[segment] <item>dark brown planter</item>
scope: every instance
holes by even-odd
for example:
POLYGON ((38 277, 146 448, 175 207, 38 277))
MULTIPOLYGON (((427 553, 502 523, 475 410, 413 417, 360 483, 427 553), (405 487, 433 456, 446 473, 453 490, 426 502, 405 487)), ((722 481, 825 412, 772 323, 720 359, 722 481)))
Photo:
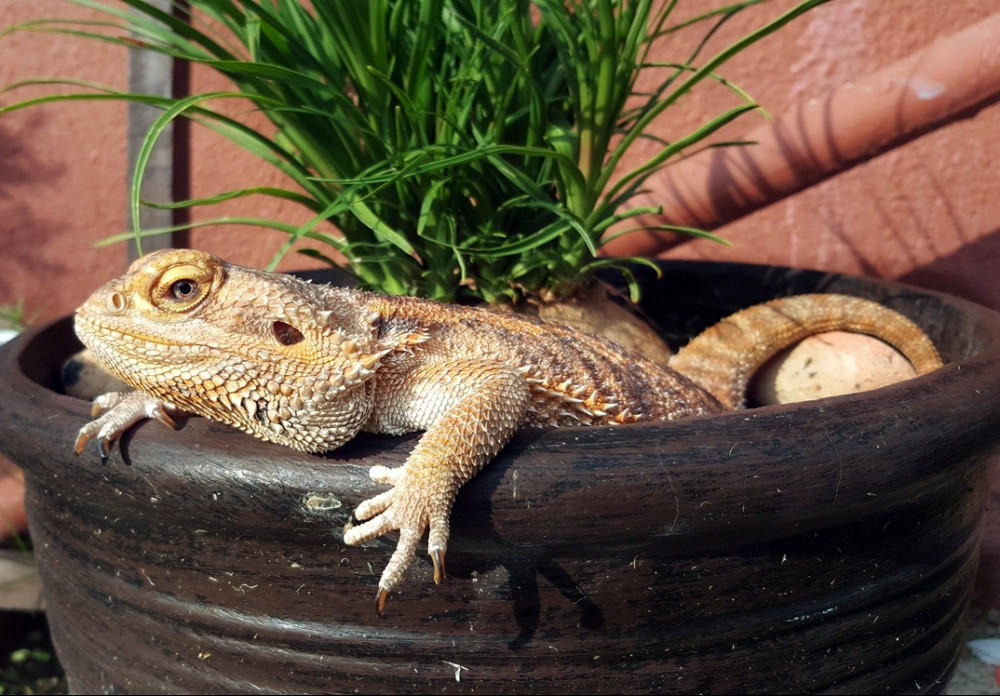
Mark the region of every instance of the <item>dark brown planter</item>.
POLYGON ((366 473, 371 463, 400 464, 416 438, 364 437, 324 457, 300 454, 196 418, 177 433, 151 422, 135 429, 106 467, 92 451, 77 460, 70 450, 90 406, 56 391, 59 366, 77 347, 68 318, 28 333, 0 351, 0 449, 25 468, 31 529, 55 643, 74 692, 202 692, 295 691, 550 693, 644 692, 936 692, 943 690, 961 645, 962 620, 972 589, 986 490, 986 457, 997 448, 1000 417, 1000 316, 959 300, 890 283, 770 267, 666 262, 664 280, 647 279, 645 309, 671 333, 690 334, 726 312, 770 297, 819 289, 876 297, 915 319, 932 335, 949 365, 928 376, 865 394, 654 425, 524 432, 458 497, 446 584, 432 585, 429 560, 417 561, 381 619, 372 610, 377 578, 395 539, 356 548, 343 547, 340 531, 354 505, 375 490, 366 473))

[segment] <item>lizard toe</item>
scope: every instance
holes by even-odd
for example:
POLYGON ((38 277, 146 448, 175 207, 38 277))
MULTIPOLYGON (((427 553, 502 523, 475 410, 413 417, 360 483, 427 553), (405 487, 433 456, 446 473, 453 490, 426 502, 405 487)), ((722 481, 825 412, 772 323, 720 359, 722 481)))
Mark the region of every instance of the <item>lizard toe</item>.
MULTIPOLYGON (((76 456, 80 455, 85 447, 87 442, 92 438, 95 433, 92 432, 93 429, 86 426, 79 431, 75 442, 73 451, 76 456)), ((93 423, 89 423, 88 426, 92 424, 93 423)))
POLYGON ((370 468, 369 473, 370 478, 376 483, 390 485, 396 485, 400 477, 401 468, 392 468, 381 465, 375 465, 370 468))
POLYGON ((395 490, 389 490, 381 493, 360 503, 355 510, 352 517, 354 522, 366 522, 385 512, 392 505, 395 494, 395 490))
POLYGON ((112 409, 124 401, 129 392, 109 392, 96 396, 92 402, 90 416, 92 418, 96 418, 103 413, 112 409))
POLYGON ((428 541, 428 550, 434 566, 434 580, 439 585, 445 576, 445 558, 450 530, 447 511, 441 514, 432 515, 429 526, 428 541))
POLYGON ((381 617, 388 594, 403 578, 406 569, 414 557, 423 531, 415 526, 400 529, 400 536, 396 547, 379 580, 379 587, 376 599, 376 611, 381 617))
POLYGON ((117 441, 117 433, 110 429, 100 421, 92 421, 79 430, 74 446, 74 453, 77 457, 82 453, 86 445, 91 439, 95 440, 102 464, 106 464, 110 458, 113 448, 117 441))
POLYGON ((345 528, 344 533, 344 540, 347 545, 356 545, 375 538, 393 530, 400 528, 400 524, 395 521, 395 517, 388 508, 391 497, 386 494, 381 495, 360 504, 345 528))

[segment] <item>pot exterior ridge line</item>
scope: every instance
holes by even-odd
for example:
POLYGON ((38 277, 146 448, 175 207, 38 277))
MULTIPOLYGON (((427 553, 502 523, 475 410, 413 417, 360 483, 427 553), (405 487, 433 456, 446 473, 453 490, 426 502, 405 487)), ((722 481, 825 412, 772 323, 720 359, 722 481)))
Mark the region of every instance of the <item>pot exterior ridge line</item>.
POLYGON ((866 393, 659 424, 524 432, 461 492, 455 507, 448 582, 435 587, 430 562, 422 558, 408 568, 407 583, 383 620, 370 609, 376 580, 367 569, 383 563, 391 542, 344 548, 338 532, 355 504, 376 490, 365 474, 370 463, 397 465, 413 445, 412 438, 364 437, 323 458, 260 442, 227 427, 192 418, 179 433, 152 422, 129 431, 109 465, 71 455, 73 438, 89 411, 86 403, 55 392, 60 362, 77 348, 69 318, 33 330, 0 349, 0 448, 25 469, 31 527, 54 642, 73 691, 205 692, 294 691, 563 693, 609 687, 621 692, 942 692, 962 644, 962 619, 971 595, 987 490, 985 458, 998 447, 995 424, 1000 417, 1000 316, 970 303, 898 284, 808 271, 734 264, 663 262, 663 280, 638 267, 647 312, 670 338, 688 335, 734 309, 784 294, 817 291, 865 295, 903 312, 929 332, 949 364, 932 374, 866 393))

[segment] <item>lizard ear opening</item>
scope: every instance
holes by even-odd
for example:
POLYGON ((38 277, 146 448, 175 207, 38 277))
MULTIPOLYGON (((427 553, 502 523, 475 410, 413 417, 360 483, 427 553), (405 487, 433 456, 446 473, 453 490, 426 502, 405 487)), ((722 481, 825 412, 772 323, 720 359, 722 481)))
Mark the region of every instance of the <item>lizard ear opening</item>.
POLYGON ((290 346, 298 343, 305 339, 303 334, 296 328, 282 321, 275 321, 273 324, 273 332, 279 343, 286 346, 290 346))

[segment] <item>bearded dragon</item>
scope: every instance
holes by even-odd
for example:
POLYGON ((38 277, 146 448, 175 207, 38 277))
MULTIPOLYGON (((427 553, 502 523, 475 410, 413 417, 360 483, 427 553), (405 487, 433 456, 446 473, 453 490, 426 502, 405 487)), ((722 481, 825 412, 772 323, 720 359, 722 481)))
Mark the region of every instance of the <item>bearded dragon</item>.
POLYGON ((94 419, 81 429, 74 448, 77 454, 95 437, 106 462, 116 438, 137 422, 150 417, 172 426, 178 413, 195 414, 234 426, 259 438, 307 452, 323 452, 343 445, 361 431, 392 434, 424 431, 403 467, 371 467, 371 479, 390 488, 359 505, 344 532, 344 542, 352 546, 398 529, 399 541, 379 581, 375 607, 380 615, 388 594, 400 581, 426 531, 436 583, 444 577, 450 512, 458 490, 501 450, 518 428, 616 424, 682 418, 740 408, 752 373, 775 352, 813 333, 842 329, 874 335, 899 349, 921 374, 942 365, 934 346, 912 322, 878 303, 840 295, 804 295, 780 299, 739 312, 696 337, 665 366, 615 344, 559 325, 508 313, 307 283, 292 277, 233 265, 207 253, 191 250, 163 250, 137 260, 125 275, 99 288, 76 312, 76 333, 106 368, 137 391, 108 393, 95 399, 94 419))

